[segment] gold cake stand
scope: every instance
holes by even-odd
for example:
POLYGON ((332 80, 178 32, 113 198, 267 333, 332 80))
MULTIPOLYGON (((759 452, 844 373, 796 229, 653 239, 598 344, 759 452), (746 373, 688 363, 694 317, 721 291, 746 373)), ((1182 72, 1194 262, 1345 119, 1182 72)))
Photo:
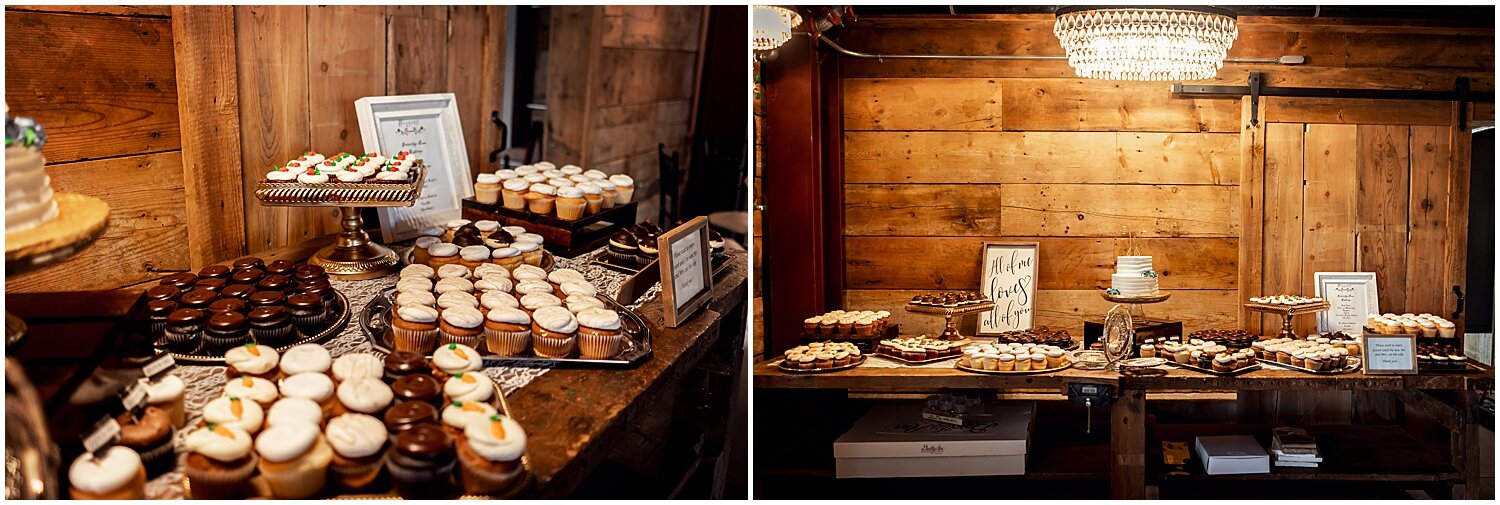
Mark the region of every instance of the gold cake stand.
POLYGON ((955 318, 964 315, 988 312, 996 307, 992 301, 986 301, 979 303, 952 307, 914 304, 908 303, 904 308, 909 312, 945 316, 945 328, 938 338, 943 340, 954 341, 963 340, 969 338, 960 334, 955 325, 955 318))
POLYGON ((1328 310, 1331 306, 1329 302, 1325 300, 1318 302, 1292 306, 1284 305, 1275 305, 1251 302, 1246 302, 1243 306, 1252 311, 1280 315, 1283 320, 1283 326, 1279 338, 1302 339, 1294 330, 1293 325, 1293 316, 1312 314, 1328 310))
POLYGON ((411 207, 420 195, 426 178, 426 165, 419 159, 410 171, 410 182, 403 184, 373 183, 336 183, 315 184, 258 182, 255 194, 262 205, 296 207, 336 207, 340 209, 342 231, 332 245, 322 248, 308 259, 308 263, 322 267, 330 276, 339 280, 359 280, 376 278, 388 274, 398 263, 398 256, 395 251, 372 240, 364 230, 360 208, 390 207, 411 207))

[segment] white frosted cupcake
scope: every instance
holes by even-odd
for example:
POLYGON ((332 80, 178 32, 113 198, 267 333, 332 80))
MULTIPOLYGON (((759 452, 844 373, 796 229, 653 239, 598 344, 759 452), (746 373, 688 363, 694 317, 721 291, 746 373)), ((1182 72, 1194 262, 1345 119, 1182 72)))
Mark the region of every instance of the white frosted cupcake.
POLYGON ((593 169, 589 169, 581 174, 593 180, 604 180, 608 178, 607 174, 599 170, 593 169))
MULTIPOLYGON (((426 278, 414 277, 402 278, 396 284, 395 289, 398 293, 407 292, 431 292, 434 286, 434 282, 426 278)), ((457 266, 462 267, 458 265, 446 265, 449 266, 457 266)))
POLYGON ((502 247, 494 249, 491 253, 491 263, 506 269, 513 269, 523 264, 523 259, 519 250, 513 247, 502 247))
MULTIPOLYGON (((532 334, 530 327, 531 323, 530 315, 516 307, 498 306, 487 311, 484 333, 488 349, 491 353, 501 356, 518 356, 530 347, 532 334)), ((502 293, 495 293, 499 296, 504 296, 514 302, 514 298, 502 293)))
POLYGON ((593 297, 597 295, 597 290, 592 284, 575 282, 566 282, 559 285, 558 290, 566 296, 570 298, 575 296, 588 297, 593 297))
POLYGON ((427 249, 428 261, 428 265, 434 267, 440 267, 444 265, 459 263, 459 255, 460 248, 452 243, 444 243, 434 244, 427 249))
POLYGON ((482 264, 488 263, 491 259, 491 249, 482 245, 465 246, 460 249, 460 264, 471 269, 476 268, 482 264))
POLYGON ((512 279, 518 282, 529 280, 540 280, 545 281, 548 277, 548 272, 540 267, 533 265, 523 265, 515 268, 511 273, 512 279))
POLYGON ((555 307, 560 307, 562 304, 562 300, 548 293, 532 293, 521 296, 519 300, 522 308, 534 312, 542 308, 555 307))
POLYGON ((224 357, 226 368, 226 376, 232 378, 247 375, 273 380, 280 376, 277 368, 280 356, 273 347, 260 345, 252 342, 226 350, 224 357))
POLYGON ((533 280, 526 280, 518 283, 513 286, 513 292, 522 296, 529 294, 538 293, 553 294, 554 290, 553 285, 545 281, 533 280))
POLYGON ((497 410, 491 405, 485 402, 449 402, 443 409, 440 416, 444 431, 456 438, 462 438, 464 429, 471 423, 481 422, 489 417, 497 414, 497 410))
POLYGON ((559 285, 570 282, 588 283, 587 278, 580 272, 571 268, 558 268, 546 274, 547 280, 553 284, 559 285))
MULTIPOLYGON (((439 322, 440 332, 440 348, 446 344, 460 344, 477 349, 483 342, 482 328, 485 318, 484 314, 477 310, 477 300, 475 306, 459 305, 444 308, 439 322)), ((472 295, 462 294, 472 299, 472 295)))
POLYGON ((520 258, 525 265, 534 266, 539 266, 543 255, 541 244, 537 242, 525 241, 519 239, 510 246, 520 253, 520 258))
POLYGON ((483 365, 481 357, 477 350, 470 346, 455 343, 451 343, 440 346, 433 353, 433 357, 430 364, 433 370, 433 375, 441 381, 459 373, 481 370, 483 365))
POLYGON ((155 406, 167 412, 173 423, 174 427, 181 428, 185 425, 185 383, 174 374, 169 373, 157 381, 151 381, 147 378, 139 379, 145 388, 147 396, 146 401, 147 406, 155 406))
POLYGON ((531 185, 528 192, 525 196, 528 210, 533 213, 545 215, 553 213, 556 198, 556 187, 543 183, 536 183, 531 185))
POLYGON ((595 297, 570 296, 565 301, 567 307, 571 312, 578 313, 590 309, 603 309, 607 307, 602 301, 595 297))
POLYGON ((240 428, 250 434, 255 434, 261 430, 264 420, 264 410, 259 404, 251 400, 233 396, 226 396, 209 401, 202 409, 202 419, 204 423, 234 426, 240 428))
POLYGON ((501 277, 497 275, 493 275, 489 278, 480 280, 475 282, 475 290, 482 293, 492 291, 499 291, 508 293, 512 291, 514 287, 511 280, 507 277, 501 277))
POLYGON ((329 476, 345 491, 360 491, 366 489, 377 479, 384 461, 384 454, 389 441, 385 425, 381 420, 368 415, 351 413, 338 416, 329 421, 324 435, 334 454, 329 469, 329 476))
POLYGON ((579 350, 584 359, 609 359, 619 354, 623 343, 623 332, 619 316, 615 311, 604 309, 588 309, 577 314, 579 350))
POLYGON ((448 265, 443 265, 437 269, 436 273, 439 281, 448 278, 453 278, 472 279, 472 268, 465 264, 450 264, 448 265))
POLYGON ((384 360, 371 353, 349 353, 334 360, 332 368, 334 378, 342 383, 362 377, 381 379, 384 373, 384 360))
POLYGON ((474 288, 473 283, 466 279, 458 277, 442 278, 434 287, 434 291, 439 295, 452 291, 457 291, 465 293, 473 292, 474 288))
POLYGON ((306 423, 321 426, 324 419, 324 414, 320 405, 316 402, 307 398, 292 397, 279 399, 266 411, 264 423, 266 427, 289 423, 306 423))
POLYGON ((445 403, 460 402, 472 402, 487 403, 491 401, 494 395, 494 383, 479 372, 458 373, 444 382, 444 391, 445 403))
POLYGON ((394 316, 391 321, 391 328, 395 350, 420 354, 425 354, 436 346, 439 331, 438 324, 439 311, 431 306, 413 305, 402 305, 397 307, 394 316))
POLYGON ((285 375, 291 375, 309 372, 324 374, 328 373, 332 366, 332 359, 328 350, 319 344, 303 344, 287 349, 280 359, 280 370, 285 375))
POLYGON ((251 376, 244 376, 229 380, 225 384, 224 395, 250 399, 265 408, 270 406, 278 398, 279 392, 277 385, 269 380, 251 376))
POLYGON ((602 190, 592 179, 590 182, 581 182, 576 186, 583 191, 586 204, 585 210, 587 215, 598 214, 603 208, 603 203, 602 190))
POLYGON ((559 171, 566 175, 570 176, 575 175, 580 175, 585 171, 580 167, 572 164, 568 164, 561 167, 559 171))
POLYGON ((503 206, 508 209, 517 210, 523 210, 527 207, 526 195, 529 191, 530 183, 523 178, 518 177, 506 180, 502 183, 501 200, 503 206))
POLYGON ((390 406, 394 398, 391 388, 380 379, 366 376, 360 376, 341 383, 337 386, 336 395, 338 400, 346 410, 366 414, 377 415, 390 406))
POLYGON ((634 181, 630 176, 622 174, 610 176, 609 181, 616 186, 615 193, 616 198, 615 203, 623 205, 629 203, 632 199, 634 188, 634 181))
POLYGON ((107 449, 101 457, 95 457, 89 453, 82 454, 70 465, 68 473, 70 484, 70 497, 75 500, 140 500, 145 499, 146 470, 139 454, 130 448, 122 446, 115 446, 107 449))
POLYGON ((602 209, 608 209, 612 208, 616 205, 617 195, 616 185, 607 179, 595 180, 595 184, 601 188, 602 200, 602 209))
POLYGON ((280 381, 280 392, 285 397, 305 398, 317 402, 323 410, 325 419, 342 413, 342 406, 335 396, 335 386, 331 378, 325 374, 308 372, 288 376, 280 381))
POLYGON ((510 274, 509 270, 496 264, 489 262, 476 267, 472 272, 472 277, 478 279, 497 278, 510 279, 510 274))
MULTIPOLYGON (((565 308, 557 306, 549 306, 536 309, 532 315, 533 348, 537 355, 545 357, 562 358, 570 356, 577 345, 579 325, 573 314, 565 308)), ((531 296, 551 296, 549 295, 527 295, 531 296)))
MULTIPOLYGON (((405 279, 411 277, 425 279, 430 281, 436 279, 436 272, 432 267, 422 264, 413 264, 405 267, 399 272, 399 279, 405 279)), ((435 237, 422 237, 421 239, 431 239, 435 237)))
POLYGON ((268 429, 255 440, 255 448, 261 459, 258 467, 261 476, 269 486, 273 497, 280 499, 304 499, 313 496, 324 487, 328 468, 332 460, 333 452, 316 425, 296 423, 289 423, 268 429))
MULTIPOLYGON (((557 217, 564 220, 577 220, 583 217, 586 206, 586 201, 584 197, 584 191, 576 187, 560 187, 557 191, 557 198, 555 202, 557 217)), ((571 181, 560 180, 558 183, 566 182, 572 185, 571 181)))
POLYGON ((397 307, 416 305, 428 307, 435 307, 437 303, 436 297, 430 291, 411 291, 409 292, 398 292, 395 299, 395 303, 397 307))

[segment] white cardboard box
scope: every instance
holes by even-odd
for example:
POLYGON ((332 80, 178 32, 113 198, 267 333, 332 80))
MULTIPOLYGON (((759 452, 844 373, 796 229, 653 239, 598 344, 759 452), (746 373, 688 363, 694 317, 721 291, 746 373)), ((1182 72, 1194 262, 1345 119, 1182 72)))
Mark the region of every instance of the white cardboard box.
POLYGON ((1197 437, 1195 441, 1195 451, 1208 475, 1222 475, 1270 473, 1270 458, 1263 447, 1252 436, 1241 435, 1239 436, 1211 436, 1197 437))
POLYGON ((873 409, 834 443, 837 478, 872 477, 922 477, 1024 474, 1034 409, 1033 402, 1001 402, 995 405, 999 414, 994 420, 971 426, 961 427, 926 420, 921 417, 921 403, 893 402, 873 409))

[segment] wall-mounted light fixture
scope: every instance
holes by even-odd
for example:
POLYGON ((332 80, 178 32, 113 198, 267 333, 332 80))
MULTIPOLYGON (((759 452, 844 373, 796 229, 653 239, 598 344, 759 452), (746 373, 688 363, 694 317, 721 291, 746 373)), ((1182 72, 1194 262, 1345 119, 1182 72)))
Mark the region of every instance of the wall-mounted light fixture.
POLYGON ((751 41, 752 47, 756 52, 758 58, 765 59, 774 59, 775 50, 788 41, 792 35, 792 29, 802 23, 802 17, 790 8, 775 6, 755 5, 752 12, 752 26, 751 41))

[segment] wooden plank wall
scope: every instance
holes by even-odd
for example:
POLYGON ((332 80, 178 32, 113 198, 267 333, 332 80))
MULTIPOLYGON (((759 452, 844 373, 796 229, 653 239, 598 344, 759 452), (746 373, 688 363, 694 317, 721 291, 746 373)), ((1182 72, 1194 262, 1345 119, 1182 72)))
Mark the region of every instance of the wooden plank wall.
MULTIPOLYGON (((752 206, 752 240, 753 268, 752 273, 753 297, 757 300, 761 298, 761 284, 763 279, 761 258, 762 230, 761 192, 763 176, 762 170, 764 138, 762 134, 764 118, 762 87, 760 81, 761 63, 757 60, 752 62, 754 86, 752 94, 752 108, 754 159, 752 170, 753 183, 752 206)), ((753 355, 758 356, 762 353, 764 342, 764 322, 762 317, 755 317, 753 322, 755 326, 753 355)))
POLYGON ((698 60, 708 8, 699 6, 552 6, 549 42, 550 54, 563 57, 548 62, 547 94, 549 98, 547 159, 560 165, 570 163, 611 173, 625 173, 636 179, 636 200, 643 202, 639 216, 654 217, 659 175, 657 144, 665 144, 668 152, 681 152, 681 169, 688 168, 690 126, 698 60))
POLYGON ((252 198, 253 182, 262 178, 267 167, 280 164, 309 148, 324 152, 363 152, 353 101, 366 96, 455 92, 472 175, 486 167, 488 151, 498 146, 498 132, 489 121, 489 110, 498 109, 503 89, 505 6, 236 6, 235 12, 238 58, 243 173, 245 184, 245 232, 250 252, 280 247, 339 230, 337 209, 262 207, 252 198))
MULTIPOLYGON (((879 60, 843 58, 845 194, 846 308, 891 309, 924 290, 976 288, 980 243, 999 238, 1041 242, 1037 322, 1076 331, 1109 307, 1093 290, 1108 286, 1115 258, 1128 250, 1127 232, 1138 233, 1141 253, 1155 256, 1162 287, 1175 293, 1172 300, 1147 311, 1184 320, 1189 329, 1239 326, 1243 250, 1273 249, 1308 262, 1266 264, 1254 277, 1264 292, 1310 290, 1311 271, 1373 264, 1380 255, 1405 255, 1406 197, 1400 211, 1403 243, 1379 245, 1361 239, 1360 246, 1382 251, 1356 256, 1355 246, 1343 239, 1347 232, 1383 225, 1386 216, 1349 214, 1360 199, 1351 174, 1358 158, 1362 171, 1378 169, 1375 158, 1355 154, 1355 126, 1319 126, 1304 140, 1301 125, 1269 124, 1263 141, 1250 151, 1240 132, 1250 131, 1238 99, 1174 99, 1163 84, 1076 79, 1064 61, 879 60), (1264 208, 1249 206, 1244 182, 1265 193, 1264 208), (1246 231, 1246 222, 1265 215, 1265 224, 1246 231), (1308 212, 1320 216, 1315 226, 1302 218, 1308 212), (1302 188, 1303 171, 1316 177, 1302 188), (1312 244, 1312 258, 1302 252, 1304 242, 1312 244)), ((1227 65, 1211 83, 1242 84, 1249 71, 1262 71, 1275 85, 1450 90, 1456 76, 1471 77, 1475 89, 1494 90, 1492 29, 1412 26, 1400 27, 1322 19, 1241 18, 1241 36, 1230 56, 1246 57, 1307 56, 1305 66, 1227 65)), ((839 34, 841 46, 872 53, 1061 54, 1047 15, 861 18, 839 34)), ((1409 124, 1445 126, 1453 119, 1448 109, 1415 102, 1392 115, 1389 105, 1355 100, 1268 100, 1261 115, 1264 119, 1305 118, 1302 122, 1361 123, 1372 117, 1400 117, 1409 124)), ((938 331, 942 320, 894 313, 911 333, 938 331)), ((1433 291, 1394 283, 1391 289, 1433 291)), ((1411 267, 1403 258, 1399 268, 1404 278, 1411 267)))
POLYGON ((88 7, 8 7, 6 11, 6 99, 10 115, 33 117, 45 127, 50 139, 43 152, 55 190, 92 195, 111 204, 110 227, 92 247, 68 263, 7 279, 7 292, 108 289, 132 284, 190 267, 187 212, 183 175, 183 141, 179 124, 178 89, 170 11, 165 7, 118 8, 88 7))

